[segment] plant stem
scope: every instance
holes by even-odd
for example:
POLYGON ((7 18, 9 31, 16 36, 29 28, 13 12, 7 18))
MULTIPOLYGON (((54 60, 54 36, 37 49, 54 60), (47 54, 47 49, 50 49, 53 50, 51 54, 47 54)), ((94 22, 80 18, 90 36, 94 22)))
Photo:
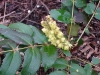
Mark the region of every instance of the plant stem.
MULTIPOLYGON (((31 46, 21 48, 17 48, 17 50, 21 50, 29 48, 31 48, 39 46, 45 46, 42 44, 40 45, 33 45, 35 46, 29 45, 31 46)), ((16 48, 12 50, 2 51, 1 50, 0 54, 6 52, 11 52, 15 50, 16 50, 16 48)))
POLYGON ((100 0, 99 0, 98 4, 93 13, 89 21, 84 29, 82 33, 76 42, 77 44, 83 35, 86 29, 89 25, 95 14, 98 7, 99 7, 100 1, 100 0))
POLYGON ((68 37, 68 41, 70 41, 70 34, 72 30, 71 31, 73 22, 74 10, 74 5, 75 1, 73 0, 72 0, 73 4, 72 9, 72 14, 71 21, 71 25, 69 31, 68 37))

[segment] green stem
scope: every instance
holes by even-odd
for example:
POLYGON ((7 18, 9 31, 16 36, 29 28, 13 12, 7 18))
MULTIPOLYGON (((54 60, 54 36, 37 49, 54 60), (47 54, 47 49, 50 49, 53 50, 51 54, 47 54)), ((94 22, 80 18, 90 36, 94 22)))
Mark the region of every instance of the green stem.
MULTIPOLYGON (((21 48, 17 48, 18 49, 17 50, 21 50, 29 48, 31 48, 39 46, 45 46, 42 44, 40 45, 33 45, 35 46, 29 45, 31 46, 21 48)), ((11 50, 4 51, 0 51, 0 55, 1 54, 5 52, 11 52, 15 50, 17 49, 15 47, 15 49, 11 50)))
POLYGON ((82 33, 76 42, 77 44, 83 35, 86 29, 89 25, 95 14, 98 7, 99 7, 100 1, 100 0, 99 1, 99 2, 92 15, 89 21, 84 29, 82 33))
POLYGON ((74 15, 74 5, 75 1, 73 0, 72 0, 73 4, 72 9, 72 14, 71 21, 71 25, 69 31, 68 37, 68 41, 70 41, 70 34, 72 30, 72 27, 74 15))

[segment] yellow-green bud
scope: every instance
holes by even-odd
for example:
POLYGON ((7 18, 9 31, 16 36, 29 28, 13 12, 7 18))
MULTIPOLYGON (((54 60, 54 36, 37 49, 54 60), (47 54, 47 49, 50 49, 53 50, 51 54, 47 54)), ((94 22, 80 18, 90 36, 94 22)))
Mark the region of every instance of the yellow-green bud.
POLYGON ((61 42, 65 42, 65 38, 63 38, 65 37, 61 38, 61 42))

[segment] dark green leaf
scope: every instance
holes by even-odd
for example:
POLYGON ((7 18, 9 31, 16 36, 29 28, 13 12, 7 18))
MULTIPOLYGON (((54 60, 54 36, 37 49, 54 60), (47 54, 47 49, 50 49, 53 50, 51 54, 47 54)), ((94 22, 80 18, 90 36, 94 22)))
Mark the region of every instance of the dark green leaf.
POLYGON ((72 6, 72 0, 62 0, 62 4, 65 6, 72 6))
POLYGON ((53 72, 52 72, 48 75, 66 75, 66 72, 62 71, 55 71, 53 72))
POLYGON ((8 28, 8 27, 2 24, 0 24, 0 28, 8 28))
POLYGON ((94 3, 90 3, 88 4, 87 5, 85 9, 84 7, 84 11, 88 14, 93 14, 94 11, 96 6, 95 5, 94 3))
POLYGON ((27 45, 32 44, 33 40, 31 36, 30 38, 30 35, 23 33, 18 32, 13 30, 11 30, 8 28, 5 29, 4 27, 4 29, 0 28, 0 34, 1 34, 10 39, 16 42, 16 43, 23 44, 27 45))
POLYGON ((57 50, 55 46, 51 45, 47 46, 45 46, 41 48, 42 60, 42 65, 44 66, 45 70, 45 71, 53 65, 57 58, 57 50))
POLYGON ((62 9, 55 10, 57 9, 51 10, 54 11, 61 13, 60 14, 56 16, 55 17, 55 13, 51 13, 50 11, 51 18, 52 17, 55 19, 68 24, 69 22, 70 24, 71 15, 68 11, 62 8, 62 9))
POLYGON ((0 69, 0 75, 15 75, 16 71, 19 69, 21 62, 21 56, 19 52, 9 52, 11 53, 7 53, 5 58, 4 59, 0 69))
POLYGON ((71 75, 83 75, 78 72, 71 72, 71 75))
POLYGON ((92 72, 92 68, 90 64, 86 64, 84 68, 86 72, 86 75, 91 75, 92 72))
POLYGON ((41 55, 39 49, 37 48, 31 49, 31 48, 27 50, 26 49, 24 60, 24 62, 22 66, 23 68, 20 74, 21 75, 34 75, 39 68, 41 63, 41 55))
POLYGON ((79 73, 83 75, 86 75, 86 73, 84 69, 80 66, 77 64, 72 63, 70 66, 71 66, 70 71, 71 72, 75 72, 79 73))
POLYGON ((7 45, 11 47, 11 48, 15 48, 16 47, 16 43, 11 40, 7 39, 3 39, 5 40, 0 41, 0 46, 7 45))
POLYGON ((86 6, 86 1, 84 0, 75 0, 75 6, 79 8, 81 8, 85 6, 86 6))
POLYGON ((96 71, 94 70, 92 70, 92 74, 90 75, 98 75, 96 71))
POLYGON ((65 69, 67 66, 67 61, 63 58, 58 58, 54 64, 53 65, 54 68, 57 69, 65 69))
POLYGON ((58 18, 61 14, 58 10, 54 9, 49 12, 51 16, 52 17, 57 20, 58 18))
POLYGON ((95 17, 96 19, 100 20, 100 8, 98 8, 96 12, 95 17))
POLYGON ((45 35, 39 30, 35 27, 34 26, 30 26, 32 29, 34 33, 33 38, 35 43, 42 44, 46 43, 47 41, 47 39, 45 35))
POLYGON ((92 61, 90 61, 94 64, 99 64, 100 63, 100 59, 96 57, 92 57, 92 61))
POLYGON ((79 35, 78 34, 78 30, 80 29, 80 26, 77 24, 74 25, 73 23, 72 28, 71 25, 68 25, 68 27, 67 31, 69 32, 70 28, 71 27, 71 30, 70 35, 75 36, 79 35))
POLYGON ((9 28, 14 29, 19 32, 25 33, 31 35, 29 36, 33 35, 33 32, 30 26, 19 22, 18 23, 14 23, 9 25, 9 28))
POLYGON ((65 55, 70 57, 71 55, 70 51, 68 50, 63 50, 63 52, 65 55))

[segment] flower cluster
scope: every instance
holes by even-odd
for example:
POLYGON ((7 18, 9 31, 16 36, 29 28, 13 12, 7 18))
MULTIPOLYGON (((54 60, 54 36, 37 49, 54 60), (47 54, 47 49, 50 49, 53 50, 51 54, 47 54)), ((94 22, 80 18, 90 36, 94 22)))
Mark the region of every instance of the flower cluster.
POLYGON ((59 48, 61 48, 65 50, 69 50, 69 49, 72 45, 71 46, 70 42, 68 42, 64 36, 64 34, 60 31, 59 26, 58 28, 55 21, 53 21, 53 20, 50 16, 49 14, 47 17, 46 15, 46 20, 45 21, 41 21, 41 24, 44 28, 42 30, 46 35, 49 39, 49 40, 51 43, 52 44, 58 47, 59 48))

